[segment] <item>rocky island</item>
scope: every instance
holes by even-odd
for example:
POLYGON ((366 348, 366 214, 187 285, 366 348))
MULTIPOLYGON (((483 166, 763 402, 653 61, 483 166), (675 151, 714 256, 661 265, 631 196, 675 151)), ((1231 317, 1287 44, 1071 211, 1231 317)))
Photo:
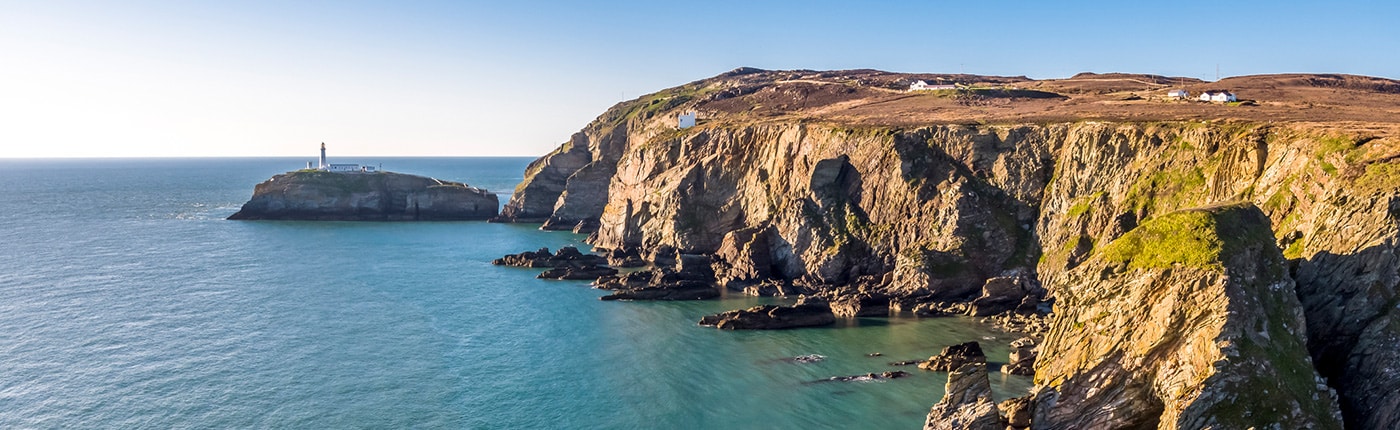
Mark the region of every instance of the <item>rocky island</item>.
POLYGON ((252 198, 227 219, 234 220, 324 220, 347 221, 426 221, 485 220, 498 215, 499 201, 495 194, 466 184, 407 174, 388 172, 341 172, 307 169, 277 175, 256 186, 252 198))
MULTIPOLYGON (((928 428, 1400 428, 1400 306, 1400 81, 1352 75, 1261 75, 1211 81, 1151 75, 1085 73, 1066 79, 848 71, 771 71, 743 68, 617 104, 552 152, 535 161, 497 220, 581 232, 609 260, 646 260, 656 273, 712 273, 707 285, 752 295, 801 294, 815 321, 912 311, 921 316, 962 312, 1028 332, 1012 372, 1034 373, 1035 394, 997 406, 987 393, 985 364, 950 367, 948 396, 930 412, 928 428), (677 270, 682 261, 709 263, 709 270, 677 270)), ((704 324, 751 328, 783 324, 791 308, 763 307, 706 317, 704 324)), ((655 284, 665 276, 639 276, 636 282, 655 284)))

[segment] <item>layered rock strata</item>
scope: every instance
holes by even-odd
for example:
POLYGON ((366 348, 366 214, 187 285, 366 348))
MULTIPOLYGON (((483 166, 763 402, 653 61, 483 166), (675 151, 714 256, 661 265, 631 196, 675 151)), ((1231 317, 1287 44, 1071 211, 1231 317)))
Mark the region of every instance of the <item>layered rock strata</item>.
POLYGON ((966 363, 949 373, 944 396, 930 411, 926 419, 924 430, 999 430, 1003 428, 997 405, 993 399, 985 363, 966 363))
POLYGON ((1315 370, 1306 349, 1307 328, 1293 282, 1263 213, 1248 203, 1175 212, 1147 221, 1088 257, 1085 262, 1057 279, 1054 288, 1063 304, 1036 362, 1037 393, 1033 427, 1040 429, 1119 428, 1342 428, 1335 396, 1315 370))

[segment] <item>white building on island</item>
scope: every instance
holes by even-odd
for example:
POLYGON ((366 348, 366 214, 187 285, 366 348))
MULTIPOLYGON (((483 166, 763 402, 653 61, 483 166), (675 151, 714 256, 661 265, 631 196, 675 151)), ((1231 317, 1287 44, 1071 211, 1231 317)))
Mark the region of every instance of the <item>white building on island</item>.
MULTIPOLYGON (((346 173, 371 173, 379 171, 378 167, 374 166, 345 163, 327 163, 326 148, 324 141, 321 143, 320 156, 318 166, 314 169, 322 171, 346 173)), ((307 162, 308 169, 311 169, 311 163, 307 162)))

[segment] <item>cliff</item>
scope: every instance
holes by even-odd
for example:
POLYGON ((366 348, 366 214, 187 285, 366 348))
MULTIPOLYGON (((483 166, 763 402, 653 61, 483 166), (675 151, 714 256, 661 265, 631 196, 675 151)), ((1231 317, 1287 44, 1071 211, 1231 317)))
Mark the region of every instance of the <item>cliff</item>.
MULTIPOLYGON (((1400 363, 1393 341, 1400 335, 1396 246, 1400 241, 1400 137, 1400 82, 1344 75, 1279 75, 1233 78, 1216 83, 1185 81, 1186 88, 1224 86, 1252 103, 1235 105, 1166 101, 1154 95, 1183 80, 1145 75, 1084 75, 1062 80, 848 71, 827 72, 738 70, 615 105, 556 151, 534 162, 500 219, 544 223, 545 228, 596 230, 589 239, 598 249, 648 256, 700 254, 716 256, 717 277, 734 289, 773 279, 816 294, 845 294, 853 290, 907 304, 978 300, 990 279, 1029 278, 1045 285, 1044 297, 1055 304, 1054 327, 1095 301, 1077 271, 1126 234, 1178 210, 1241 202, 1257 206, 1264 217, 1250 220, 1266 232, 1287 260, 1284 284, 1296 291, 1305 327, 1288 326, 1296 342, 1279 345, 1293 355, 1304 344, 1318 373, 1335 389, 1349 428, 1400 427, 1400 395, 1384 388, 1397 382, 1389 369, 1400 363), (966 84, 963 90, 909 93, 898 90, 915 79, 966 84), (674 115, 688 110, 701 113, 698 127, 677 131, 674 115)), ((1223 295, 1264 293, 1232 275, 1181 269, 1159 276, 1210 284, 1223 295)), ((1094 333, 1070 330, 1061 335, 1061 344, 1075 345, 1094 333)), ((1285 322, 1290 316, 1272 311, 1262 319, 1285 322)), ((1128 302, 1130 311, 1149 310, 1151 303, 1128 302)), ((1027 288, 1018 290, 1029 302, 1041 298, 1027 288)), ((1253 321, 1241 315, 1223 328, 1253 321)))
POLYGON ((237 212, 228 218, 232 220, 312 220, 381 221, 483 220, 496 216, 499 204, 495 194, 463 184, 419 176, 390 172, 356 173, 325 172, 308 170, 279 174, 256 186, 252 198, 237 212))
POLYGON ((1036 366, 1037 393, 1033 427, 1047 429, 1108 428, 1341 428, 1340 415, 1332 393, 1315 371, 1306 349, 1306 327, 1295 287, 1263 213, 1248 203, 1172 212, 1152 219, 1104 246, 1051 287, 1059 292, 1059 314, 1041 349, 1036 366))

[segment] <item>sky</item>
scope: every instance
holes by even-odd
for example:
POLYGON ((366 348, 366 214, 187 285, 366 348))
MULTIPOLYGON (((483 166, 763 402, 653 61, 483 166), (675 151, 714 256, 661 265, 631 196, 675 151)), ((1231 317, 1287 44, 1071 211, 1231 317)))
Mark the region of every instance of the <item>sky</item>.
POLYGON ((743 66, 771 69, 877 69, 902 72, 958 73, 1058 78, 1085 71, 1146 73, 1214 80, 1218 64, 1221 77, 1274 73, 1343 73, 1400 78, 1399 1, 1344 1, 1319 4, 1286 1, 1070 2, 1020 1, 641 1, 591 2, 507 1, 130 1, 0 0, 0 158, 59 157, 149 157, 314 156, 322 141, 334 156, 536 156, 548 152, 615 103, 743 66))

